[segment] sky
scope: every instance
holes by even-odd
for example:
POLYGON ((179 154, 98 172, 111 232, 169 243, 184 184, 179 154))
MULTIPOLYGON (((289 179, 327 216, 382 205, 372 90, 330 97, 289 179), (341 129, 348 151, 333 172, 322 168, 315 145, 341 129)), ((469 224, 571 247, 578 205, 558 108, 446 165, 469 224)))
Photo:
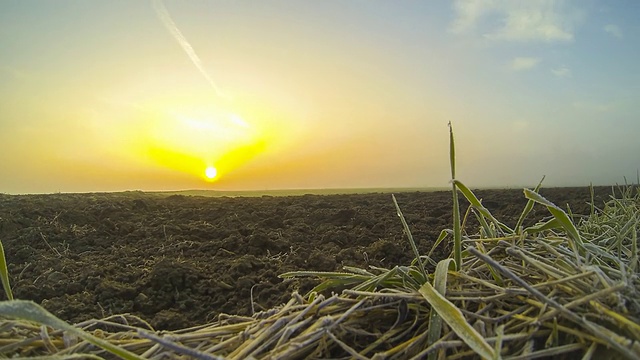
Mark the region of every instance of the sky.
POLYGON ((327 188, 450 187, 448 121, 456 134, 457 178, 470 187, 532 187, 545 175, 545 186, 607 185, 635 180, 640 163, 640 70, 640 1, 573 0, 381 1, 375 0, 150 1, 108 0, 67 1, 1 0, 0 11, 0 193, 28 193, 203 189, 222 190, 259 190, 327 188))

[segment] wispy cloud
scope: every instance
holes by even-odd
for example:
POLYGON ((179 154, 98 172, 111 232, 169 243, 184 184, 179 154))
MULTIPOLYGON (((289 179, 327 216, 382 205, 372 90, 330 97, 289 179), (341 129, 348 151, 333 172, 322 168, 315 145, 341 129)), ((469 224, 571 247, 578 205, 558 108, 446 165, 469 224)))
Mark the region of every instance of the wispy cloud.
POLYGON ((618 26, 613 24, 609 24, 605 26, 604 25, 603 30, 607 33, 617 38, 621 38, 623 37, 623 33, 622 29, 618 26))
POLYGON ((463 33, 474 29, 477 25, 478 20, 487 14, 494 11, 495 1, 474 1, 456 0, 453 4, 454 10, 456 14, 456 18, 450 26, 450 30, 455 33, 463 33))
POLYGON ((455 0, 454 5, 455 18, 450 27, 450 31, 457 34, 476 32, 488 39, 498 41, 515 41, 566 42, 574 40, 574 28, 580 23, 583 16, 579 11, 566 6, 566 2, 558 0, 529 0, 525 1, 507 0, 455 0))
POLYGON ((209 84, 210 84, 217 96, 226 99, 230 98, 217 84, 209 73, 205 69, 200 58, 186 38, 182 33, 175 23, 161 0, 153 0, 153 6, 159 18, 165 27, 179 44, 197 69, 209 84))
POLYGON ((512 70, 516 71, 520 71, 532 69, 533 68, 539 64, 541 60, 539 58, 529 57, 516 57, 510 62, 509 66, 512 70))
POLYGON ((553 69, 550 71, 556 76, 562 78, 566 78, 571 77, 571 71, 568 67, 564 66, 561 66, 561 67, 553 69))

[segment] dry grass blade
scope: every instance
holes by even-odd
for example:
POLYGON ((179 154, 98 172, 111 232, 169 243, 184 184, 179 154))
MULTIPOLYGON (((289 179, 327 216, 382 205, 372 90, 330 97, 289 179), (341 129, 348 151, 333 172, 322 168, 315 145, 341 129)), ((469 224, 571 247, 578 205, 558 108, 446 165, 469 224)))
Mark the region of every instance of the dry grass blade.
POLYGON ((211 355, 186 347, 175 342, 168 338, 161 337, 143 330, 138 330, 138 335, 143 338, 149 339, 164 347, 172 350, 180 354, 185 355, 192 359, 211 360, 223 360, 224 357, 215 356, 211 355))
POLYGON ((132 360, 142 359, 141 357, 109 342, 94 336, 59 319, 34 302, 21 300, 12 300, 0 302, 0 315, 8 317, 21 319, 49 326, 69 332, 88 342, 116 355, 123 359, 132 360))
POLYGON ((70 355, 58 355, 40 356, 24 358, 14 358, 12 359, 19 360, 70 360, 78 359, 87 360, 85 359, 105 360, 101 357, 96 355, 88 354, 72 354, 70 355))
POLYGON ((519 285, 520 285, 545 304, 549 305, 557 310, 564 316, 576 324, 591 332, 595 336, 606 340, 609 345, 628 358, 633 359, 640 355, 640 353, 634 354, 634 350, 630 350, 625 346, 626 340, 615 337, 608 331, 596 324, 590 322, 584 318, 571 311, 553 299, 546 296, 519 277, 506 267, 500 265, 490 257, 481 253, 474 248, 469 248, 470 253, 486 262, 519 285))

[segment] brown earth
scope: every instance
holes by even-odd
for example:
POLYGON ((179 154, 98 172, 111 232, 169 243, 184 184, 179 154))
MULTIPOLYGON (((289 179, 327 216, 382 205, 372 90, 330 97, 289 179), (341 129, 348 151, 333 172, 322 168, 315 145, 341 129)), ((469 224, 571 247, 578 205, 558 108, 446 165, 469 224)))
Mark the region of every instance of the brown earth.
MULTIPOLYGON (((131 313, 149 321, 156 329, 177 329, 207 323, 221 313, 250 315, 252 286, 255 312, 287 301, 295 289, 304 294, 318 282, 311 279, 284 282, 277 275, 292 270, 335 270, 347 265, 360 267, 406 265, 412 260, 410 247, 394 208, 390 194, 318 195, 243 198, 170 196, 137 192, 120 193, 27 195, 0 195, 0 239, 4 245, 15 298, 33 300, 61 318, 74 323, 93 318, 103 318, 112 314, 131 313)), ((421 253, 427 254, 442 229, 451 228, 451 192, 400 192, 396 196, 421 253)), ((483 203, 498 219, 513 227, 526 202, 521 190, 476 190, 483 203)), ((574 214, 589 214, 589 188, 549 188, 540 192, 563 209, 569 204, 574 214)), ((600 205, 611 195, 611 187, 597 187, 595 204, 600 205)), ((537 206, 529 217, 529 224, 548 215, 547 209, 537 206)), ((433 257, 436 261, 447 256, 451 249, 444 245, 433 257)), ((470 221, 470 231, 476 226, 470 221)))

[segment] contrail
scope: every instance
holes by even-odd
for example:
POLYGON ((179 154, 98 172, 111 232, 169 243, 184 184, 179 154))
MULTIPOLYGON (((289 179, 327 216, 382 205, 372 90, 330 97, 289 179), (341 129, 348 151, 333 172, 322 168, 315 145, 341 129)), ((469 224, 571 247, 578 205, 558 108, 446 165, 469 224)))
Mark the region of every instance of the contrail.
POLYGON ((195 66, 205 79, 211 85, 217 96, 227 100, 230 98, 216 83, 205 69, 201 60, 191 45, 179 29, 171 17, 162 0, 152 0, 153 6, 159 18, 165 27, 171 34, 185 52, 195 66))

